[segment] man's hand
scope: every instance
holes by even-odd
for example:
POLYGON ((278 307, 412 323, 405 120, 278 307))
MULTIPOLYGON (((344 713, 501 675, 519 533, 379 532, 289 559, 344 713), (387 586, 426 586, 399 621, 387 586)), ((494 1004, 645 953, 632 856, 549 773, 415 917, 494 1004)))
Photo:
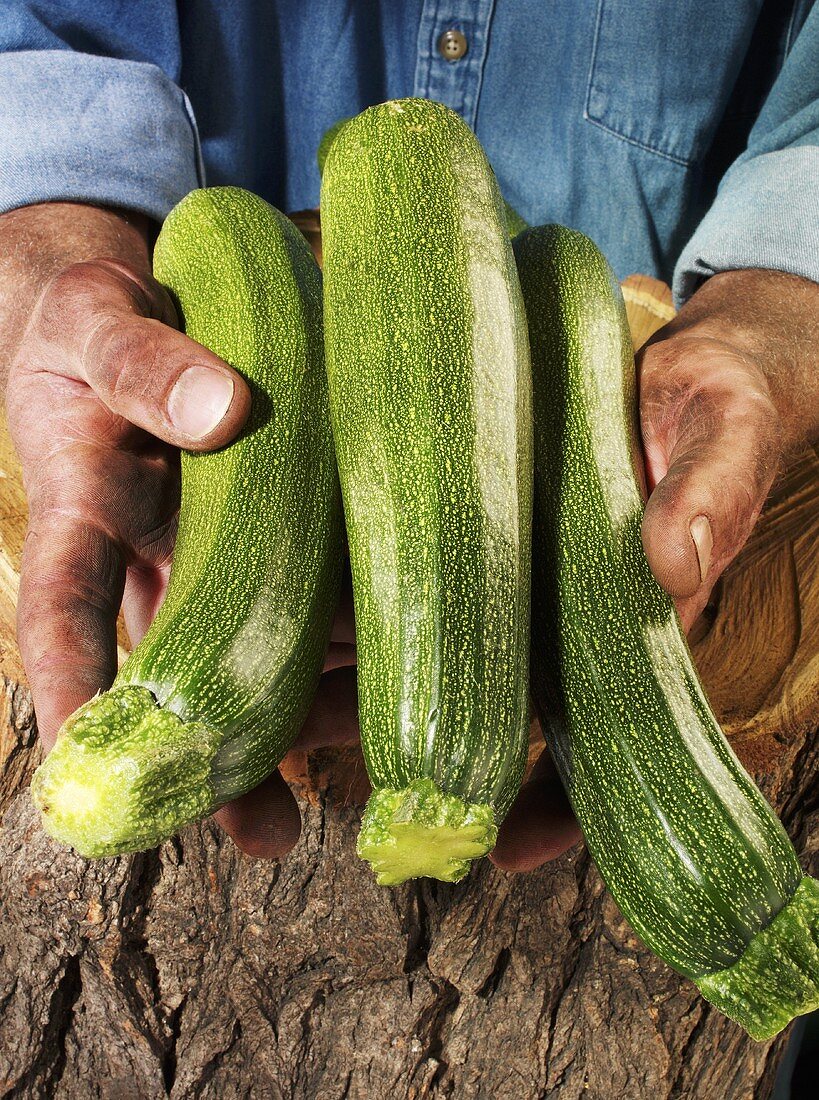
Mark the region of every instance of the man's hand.
POLYGON ((10 366, 8 389, 9 426, 22 463, 30 516, 23 560, 18 614, 20 646, 35 698, 41 737, 50 746, 65 715, 110 681, 115 671, 115 619, 124 590, 126 621, 132 637, 142 636, 164 593, 173 542, 178 496, 178 458, 174 446, 208 449, 225 444, 241 426, 249 409, 249 394, 243 380, 216 356, 179 333, 172 301, 150 275, 146 252, 129 260, 100 258, 65 266, 46 282, 10 366))
MULTIPOLYGON (((11 350, 7 405, 10 429, 22 463, 30 514, 23 559, 18 610, 19 642, 34 698, 41 739, 50 748, 64 719, 97 691, 108 687, 116 671, 116 616, 122 601, 132 643, 139 642, 165 594, 173 546, 179 493, 178 446, 205 451, 224 445, 239 431, 250 409, 250 394, 242 378, 218 357, 180 333, 172 301, 150 274, 147 221, 91 207, 55 204, 22 209, 0 217, 0 336, 3 348, 11 350)), ((217 815, 239 845, 260 855, 273 856, 291 847, 299 835, 299 811, 279 773, 217 815)))
MULTIPOLYGON (((148 220, 75 204, 45 204, 0 215, 0 351, 8 355, 7 403, 9 426, 22 463, 30 515, 22 566, 18 611, 18 637, 35 704, 41 740, 50 749, 63 720, 94 693, 109 687, 116 671, 116 618, 121 603, 132 644, 138 644, 164 597, 170 571, 179 498, 178 447, 208 451, 230 442, 250 412, 250 395, 244 380, 219 358, 177 331, 178 319, 169 296, 150 274, 148 220)), ((357 718, 351 595, 348 581, 325 665, 328 673, 296 747, 305 748, 357 738, 357 718)), ((215 816, 243 851, 263 859, 281 855, 294 845, 300 833, 299 807, 277 770, 258 787, 223 807, 215 816)))
POLYGON ((819 435, 819 285, 773 271, 738 271, 715 276, 698 291, 675 319, 658 333, 639 356, 640 416, 649 497, 643 524, 643 540, 648 560, 657 579, 676 600, 684 627, 689 629, 706 604, 713 585, 744 544, 757 519, 783 458, 819 435))
MULTIPOLYGON (((643 540, 647 558, 658 581, 674 597, 684 627, 688 630, 705 606, 715 582, 743 546, 758 517, 783 457, 819 436, 819 284, 780 273, 751 270, 720 274, 707 281, 673 320, 655 335, 638 357, 640 417, 648 498, 643 524, 643 540)), ((546 752, 503 825, 491 859, 505 870, 528 870, 560 854, 581 836, 546 752)))

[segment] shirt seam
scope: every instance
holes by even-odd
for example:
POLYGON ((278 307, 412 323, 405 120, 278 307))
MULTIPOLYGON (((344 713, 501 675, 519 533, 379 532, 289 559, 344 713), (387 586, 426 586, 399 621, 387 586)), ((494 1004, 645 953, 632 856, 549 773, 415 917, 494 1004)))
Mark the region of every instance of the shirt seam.
POLYGON ((418 78, 418 67, 417 63, 413 92, 424 98, 429 98, 432 75, 432 67, 435 45, 435 31, 438 21, 441 0, 435 0, 431 5, 429 0, 425 0, 421 16, 421 25, 419 29, 425 31, 425 37, 422 55, 418 59, 423 65, 423 81, 419 84, 418 78))
POLYGON ((658 148, 650 144, 625 134, 603 122, 592 114, 590 104, 594 74, 596 66, 603 15, 604 0, 597 0, 597 9, 591 59, 588 74, 583 115, 584 120, 598 127, 605 132, 633 146, 670 161, 683 167, 689 168, 693 165, 695 158, 683 158, 658 148))
POLYGON ((789 54, 794 49, 794 43, 801 33, 801 30, 810 17, 810 13, 814 8, 814 0, 807 0, 807 8, 804 4, 804 0, 794 0, 793 6, 790 10, 790 18, 788 22, 788 28, 785 34, 785 47, 783 51, 783 67, 789 54), (798 31, 794 35, 794 28, 798 18, 801 18, 801 24, 798 31))
POLYGON ((488 10, 483 25, 482 52, 473 87, 472 102, 469 121, 473 131, 476 126, 485 68, 487 62, 489 50, 491 27, 495 12, 496 0, 488 0, 488 10))
POLYGON ((689 168, 694 165, 696 158, 687 159, 682 158, 625 134, 607 125, 590 114, 587 101, 583 114, 584 120, 624 142, 685 168, 689 168))

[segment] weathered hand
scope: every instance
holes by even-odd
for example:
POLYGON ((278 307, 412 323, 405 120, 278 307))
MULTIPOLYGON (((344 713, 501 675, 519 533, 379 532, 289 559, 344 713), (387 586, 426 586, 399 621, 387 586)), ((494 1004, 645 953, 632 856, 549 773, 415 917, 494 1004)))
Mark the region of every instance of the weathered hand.
MULTIPOLYGON (((764 350, 715 309, 705 313, 696 297, 677 319, 660 331, 638 357, 641 425, 648 498, 643 524, 643 545, 654 575, 675 599, 684 628, 689 629, 706 604, 713 585, 744 544, 757 519, 788 444, 788 430, 769 379, 770 358, 764 350)), ((725 288, 718 277, 700 293, 712 298, 725 288)))
MULTIPOLYGON (((819 434, 819 286, 799 278, 767 271, 739 271, 718 275, 706 282, 672 322, 659 331, 638 357, 640 417, 648 497, 643 524, 643 543, 653 573, 674 599, 686 631, 704 608, 715 582, 743 546, 756 521, 783 457, 819 434)), ((529 870, 558 855, 580 837, 546 752, 503 825, 492 859, 506 870, 529 870)))
MULTIPOLYGON (((18 211, 13 233, 4 215, 1 229, 19 241, 37 237, 73 240, 73 256, 61 263, 59 255, 39 283, 32 278, 28 324, 15 334, 8 386, 8 423, 22 462, 30 515, 23 559, 18 610, 19 642, 35 702, 41 739, 50 748, 65 717, 97 691, 108 687, 116 671, 116 618, 121 601, 132 643, 142 638, 165 593, 173 547, 179 491, 178 446, 204 451, 226 444, 243 425, 251 402, 246 384, 226 363, 176 330, 178 321, 170 298, 150 275, 146 238, 109 211, 62 206, 18 211), (72 260, 95 254, 114 258, 72 260), (78 223, 84 227, 81 241, 76 240, 78 223)), ((298 810, 278 771, 255 791, 217 815, 239 845, 273 856, 293 845, 299 833, 298 810)), ((11 308, 5 301, 2 320, 12 334, 11 308)), ((25 285, 23 271, 15 285, 25 285)))
POLYGON ((172 302, 147 271, 105 259, 69 266, 48 283, 35 309, 11 366, 8 394, 9 424, 23 467, 30 516, 23 560, 19 606, 19 641, 35 698, 41 737, 48 746, 67 713, 101 686, 107 686, 115 671, 114 623, 123 591, 126 622, 132 638, 142 637, 164 593, 173 542, 178 495, 178 454, 172 444, 207 449, 223 444, 240 428, 250 405, 245 383, 222 361, 178 332, 172 302))

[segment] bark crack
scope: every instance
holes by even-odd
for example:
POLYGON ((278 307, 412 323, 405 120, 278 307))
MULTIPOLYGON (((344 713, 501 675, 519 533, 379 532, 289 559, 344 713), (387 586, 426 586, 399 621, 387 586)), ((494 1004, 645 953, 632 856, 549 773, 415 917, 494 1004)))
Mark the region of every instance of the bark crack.
POLYGON ((421 880, 412 880, 410 884, 408 902, 406 906, 403 931, 407 938, 406 952, 403 968, 404 973, 411 974, 426 965, 431 941, 429 914, 421 880))
POLYGON ((507 947, 503 947, 498 954, 496 961, 491 971, 477 992, 477 996, 489 1001, 496 991, 509 965, 511 958, 511 950, 507 947))
POLYGON ((9 1100, 37 1095, 42 1096, 52 1096, 62 1077, 66 1060, 66 1039, 74 1019, 75 1007, 82 991, 80 954, 68 957, 61 976, 56 985, 49 1004, 48 1022, 42 1033, 38 1054, 27 1071, 4 1096, 9 1100))
POLYGON ((669 1100, 685 1100, 690 1095, 689 1086, 685 1084, 683 1079, 690 1066, 692 1052, 699 1037, 707 1027, 710 1016, 709 1007, 703 999, 700 1003, 699 1015, 679 1053, 679 1069, 670 1083, 669 1100))
POLYGON ((444 1057, 444 1049, 451 1019, 461 1001, 461 994, 455 985, 446 979, 436 978, 434 984, 437 993, 435 1001, 425 1009, 419 1018, 416 1030, 417 1038, 424 1044, 416 1066, 416 1072, 422 1069, 424 1065, 432 1061, 436 1062, 436 1068, 428 1084, 429 1091, 441 1083, 449 1068, 449 1063, 444 1057))
POLYGON ((206 1086, 212 1081, 222 1064, 242 1037, 242 1028, 238 1017, 233 1023, 227 1044, 222 1048, 214 1052, 212 1056, 201 1066, 199 1074, 188 1090, 187 1094, 193 1096, 202 1096, 206 1086))
MULTIPOLYGON (((557 1030, 557 1019, 565 998, 576 976, 582 957, 585 941, 580 934, 581 925, 588 919, 590 882, 589 875, 591 860, 588 850, 584 847, 577 859, 575 866, 578 888, 576 899, 568 923, 568 944, 564 959, 565 963, 560 980, 552 992, 553 1000, 549 1013, 548 1036, 544 1057, 544 1067, 548 1078, 550 1063, 557 1030)), ((552 1095, 554 1088, 560 1085, 560 1080, 548 1087, 543 1093, 544 1097, 552 1095)))
POLYGON ((169 1038, 169 1043, 162 1058, 161 1069, 163 1081, 167 1095, 170 1096, 176 1079, 177 1065, 177 1046, 181 1031, 181 1019, 183 1010, 187 1001, 187 993, 177 1007, 173 1010, 168 1018, 169 1038))
POLYGON ((28 786, 32 775, 40 759, 37 741, 37 730, 30 693, 27 689, 2 675, 0 679, 2 686, 0 693, 0 712, 6 719, 0 726, 0 818, 4 814, 17 794, 28 786))

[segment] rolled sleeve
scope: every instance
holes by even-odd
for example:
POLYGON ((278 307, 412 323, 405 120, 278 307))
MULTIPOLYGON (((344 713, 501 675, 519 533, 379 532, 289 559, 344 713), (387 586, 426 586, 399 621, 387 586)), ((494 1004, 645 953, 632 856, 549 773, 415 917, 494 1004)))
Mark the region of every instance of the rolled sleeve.
POLYGON ((37 202, 67 200, 130 208, 161 220, 188 191, 205 183, 197 128, 190 103, 183 92, 157 65, 59 50, 23 51, 0 54, 0 212, 37 202))
POLYGON ((778 270, 819 281, 819 3, 808 8, 798 4, 793 10, 805 9, 805 17, 749 137, 748 147, 722 179, 715 201, 680 256, 674 275, 674 296, 680 305, 694 292, 701 280, 721 271, 752 267, 778 270))
POLYGON ((819 282, 819 146, 801 145, 756 156, 733 167, 723 179, 717 198, 682 253, 674 273, 674 296, 679 305, 690 297, 702 279, 722 271, 753 267, 783 271, 819 282))

